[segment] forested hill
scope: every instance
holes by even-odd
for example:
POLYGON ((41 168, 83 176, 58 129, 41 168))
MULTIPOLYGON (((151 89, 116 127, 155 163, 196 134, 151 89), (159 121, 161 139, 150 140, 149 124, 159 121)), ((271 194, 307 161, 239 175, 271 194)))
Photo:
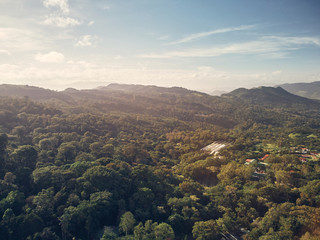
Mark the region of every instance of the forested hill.
POLYGON ((317 82, 305 83, 295 83, 278 85, 287 91, 296 95, 312 99, 316 99, 320 100, 320 81, 315 81, 317 82))
POLYGON ((153 95, 151 96, 159 95, 163 96, 174 95, 187 95, 194 94, 199 96, 203 96, 207 95, 207 94, 189 90, 184 88, 178 87, 167 88, 163 87, 139 85, 117 84, 110 84, 107 86, 102 86, 94 89, 82 90, 78 90, 71 88, 69 88, 63 91, 55 91, 38 87, 31 86, 25 85, 20 85, 2 84, 0 87, 0 96, 27 97, 34 100, 50 100, 54 99, 61 100, 70 100, 70 98, 89 97, 87 96, 93 97, 98 93, 100 98, 107 93, 111 93, 116 94, 122 93, 144 95, 153 95))
POLYGON ((217 97, 181 88, 161 88, 150 86, 112 84, 106 87, 90 90, 80 90, 70 89, 60 92, 27 86, 0 85, 0 238, 6 240, 64 240, 79 239, 86 240, 111 239, 115 240, 210 239, 298 239, 303 240, 320 238, 319 218, 320 214, 320 110, 318 102, 289 94, 280 88, 240 89, 228 95, 217 97), (208 145, 219 147, 216 153, 203 150, 208 145))
POLYGON ((172 88, 161 87, 150 85, 138 85, 118 84, 115 83, 111 84, 107 85, 109 86, 97 88, 100 90, 110 92, 115 91, 128 92, 133 93, 137 93, 149 95, 158 94, 173 94, 186 95, 192 93, 194 93, 202 95, 206 95, 206 94, 194 91, 189 90, 181 87, 170 87, 172 88))
POLYGON ((111 84, 107 86, 88 90, 78 90, 70 88, 60 92, 31 86, 9 85, 0 85, 0 95, 4 96, 25 97, 48 104, 64 110, 70 113, 79 113, 84 112, 95 114, 108 113, 125 114, 138 114, 156 117, 165 117, 201 124, 213 124, 218 127, 228 129, 245 122, 252 122, 276 124, 281 125, 285 124, 284 119, 288 121, 302 121, 303 117, 307 116, 309 120, 319 117, 319 102, 291 94, 281 88, 264 87, 249 89, 240 88, 222 96, 223 97, 211 96, 207 94, 178 87, 168 88, 154 86, 115 84, 111 84), (284 114, 279 114, 278 109, 282 110, 284 114), (297 113, 301 116, 297 119, 297 113))
POLYGON ((234 126, 236 124, 231 120, 229 115, 236 109, 236 106, 230 103, 229 100, 211 96, 206 94, 177 87, 171 88, 164 88, 152 86, 111 84, 111 85, 97 89, 85 90, 66 89, 65 91, 59 92, 38 88, 23 86, 15 86, 11 85, 11 88, 17 88, 17 93, 11 93, 15 91, 2 90, 0 85, 0 94, 3 96, 27 96, 31 99, 57 106, 63 109, 68 109, 69 112, 77 113, 85 111, 91 113, 97 114, 102 113, 118 113, 139 114, 163 117, 175 118, 185 121, 191 121, 209 123, 215 123, 224 127, 234 126), (41 96, 48 96, 46 98, 41 96))
POLYGON ((22 97, 27 97, 33 100, 41 101, 56 100, 64 101, 68 102, 72 100, 73 99, 69 96, 65 95, 64 93, 51 90, 38 87, 31 86, 25 85, 19 85, 4 84, 0 85, 0 96, 22 97))
POLYGON ((319 106, 319 101, 306 98, 295 95, 287 91, 280 87, 261 87, 255 88, 250 89, 240 88, 233 91, 223 96, 228 96, 240 99, 244 101, 252 104, 265 106, 276 107, 283 107, 287 106, 289 107, 302 106, 310 108, 311 107, 315 107, 319 106))

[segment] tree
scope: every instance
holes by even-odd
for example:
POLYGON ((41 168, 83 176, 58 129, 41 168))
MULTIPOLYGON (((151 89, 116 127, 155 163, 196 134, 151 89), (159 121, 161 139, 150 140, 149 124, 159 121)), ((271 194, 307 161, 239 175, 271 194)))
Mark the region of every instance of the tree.
POLYGON ((16 176, 11 172, 6 172, 5 176, 4 177, 4 181, 8 183, 9 184, 13 184, 16 178, 16 176))
POLYGON ((207 221, 203 221, 195 222, 192 232, 193 236, 196 240, 212 240, 217 239, 218 233, 218 226, 215 220, 209 220, 207 221))
POLYGON ((8 235, 8 239, 11 240, 12 238, 13 233, 15 225, 15 217, 16 217, 11 208, 7 208, 2 217, 2 224, 4 224, 6 231, 8 235))
POLYGON ((39 141, 39 145, 40 149, 48 151, 48 150, 52 150, 54 144, 52 143, 51 139, 47 138, 43 139, 39 141))
POLYGON ((221 170, 219 174, 218 173, 218 178, 222 183, 227 184, 233 184, 237 182, 243 183, 251 178, 253 171, 253 169, 247 166, 242 165, 235 162, 231 162, 226 165, 221 166, 221 170))
POLYGON ((54 208, 54 203, 53 199, 54 195, 53 187, 46 189, 44 189, 35 196, 33 200, 33 204, 35 204, 36 208, 36 213, 43 218, 48 218, 53 214, 54 208))
POLYGON ((134 232, 134 238, 138 240, 154 240, 155 238, 155 227, 159 224, 155 223, 152 223, 152 220, 147 220, 144 225, 141 221, 136 227, 135 225, 134 232))
POLYGON ((77 154, 78 143, 75 141, 71 141, 73 142, 68 142, 62 143, 58 149, 58 152, 57 159, 61 160, 64 162, 73 162, 77 154))
POLYGON ((130 206, 131 210, 136 209, 134 213, 138 218, 138 220, 145 220, 149 218, 151 209, 153 204, 154 196, 154 195, 151 189, 145 187, 143 188, 139 188, 139 190, 137 192, 133 194, 132 198, 130 200, 130 206))
POLYGON ((180 215, 176 213, 172 215, 168 218, 168 223, 171 225, 174 230, 174 232, 178 235, 182 234, 185 230, 186 228, 185 224, 185 219, 180 215))
POLYGON ((19 142, 23 144, 25 140, 27 135, 27 131, 25 127, 23 126, 17 126, 12 130, 12 134, 16 135, 18 137, 19 141, 19 142))
POLYGON ((174 232, 172 228, 169 224, 165 223, 161 223, 157 226, 156 226, 154 231, 155 237, 156 240, 171 240, 175 238, 175 236, 174 232))
POLYGON ((23 146, 19 146, 13 153, 13 156, 17 165, 20 167, 26 167, 32 169, 34 169, 37 161, 37 158, 38 154, 36 150, 33 146, 29 145, 21 145, 23 146))
POLYGON ((119 226, 119 230, 127 235, 132 231, 136 222, 136 221, 132 213, 128 211, 129 212, 126 212, 121 216, 119 226))
POLYGON ((8 137, 5 133, 1 133, 0 136, 0 156, 4 154, 8 143, 8 137))
POLYGON ((102 237, 101 240, 116 240, 118 236, 117 235, 112 229, 113 228, 108 227, 104 227, 104 232, 102 237))
POLYGON ((28 213, 30 214, 23 215, 22 221, 19 225, 18 228, 19 230, 16 234, 19 236, 15 238, 18 239, 25 239, 28 237, 26 236, 32 235, 37 232, 39 232, 43 229, 44 225, 42 218, 37 215, 33 213, 28 213))
POLYGON ((6 149, 8 142, 8 136, 6 134, 2 133, 0 135, 0 169, 2 169, 4 164, 5 159, 6 149))

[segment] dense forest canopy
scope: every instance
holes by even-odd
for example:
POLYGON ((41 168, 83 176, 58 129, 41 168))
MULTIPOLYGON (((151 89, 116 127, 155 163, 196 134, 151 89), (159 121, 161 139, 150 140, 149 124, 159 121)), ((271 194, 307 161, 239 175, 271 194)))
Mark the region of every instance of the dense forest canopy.
POLYGON ((58 92, 27 86, 1 85, 0 91, 0 239, 56 240, 61 239, 245 239, 320 239, 320 164, 320 105, 318 101, 296 96, 280 88, 239 89, 221 97, 215 97, 202 93, 179 88, 161 88, 153 86, 119 85, 114 84, 99 89, 78 91, 74 89, 58 92), (225 143, 225 147, 213 154, 201 149, 212 143, 225 143))

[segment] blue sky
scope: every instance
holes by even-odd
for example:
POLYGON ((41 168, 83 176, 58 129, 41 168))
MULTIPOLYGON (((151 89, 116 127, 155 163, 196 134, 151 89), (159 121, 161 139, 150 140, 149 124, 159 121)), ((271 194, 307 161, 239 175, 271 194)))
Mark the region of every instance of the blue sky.
POLYGON ((201 91, 230 90, 240 87, 272 86, 283 83, 320 81, 320 1, 314 0, 147 0, 0 0, 0 83, 26 84, 55 89, 63 89, 67 87, 90 88, 113 82, 165 86, 180 86, 201 91))

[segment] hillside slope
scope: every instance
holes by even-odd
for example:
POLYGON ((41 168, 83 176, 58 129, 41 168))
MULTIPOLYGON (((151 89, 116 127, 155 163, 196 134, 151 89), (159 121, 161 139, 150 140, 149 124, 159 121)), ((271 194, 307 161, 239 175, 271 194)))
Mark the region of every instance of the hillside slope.
POLYGON ((250 89, 240 88, 233 91, 222 96, 228 97, 237 98, 242 100, 251 104, 260 105, 270 107, 311 107, 316 107, 319 105, 318 101, 298 96, 288 92, 280 87, 272 88, 274 87, 261 87, 255 88, 250 89))
POLYGON ((38 87, 31 86, 25 85, 19 85, 4 84, 0 85, 0 96, 19 97, 27 97, 33 100, 39 101, 56 100, 69 102, 72 101, 72 98, 61 92, 59 92, 51 90, 38 87))
POLYGON ((308 98, 312 99, 316 99, 320 100, 320 81, 315 81, 317 82, 305 83, 296 83, 279 85, 280 87, 293 94, 308 98))

